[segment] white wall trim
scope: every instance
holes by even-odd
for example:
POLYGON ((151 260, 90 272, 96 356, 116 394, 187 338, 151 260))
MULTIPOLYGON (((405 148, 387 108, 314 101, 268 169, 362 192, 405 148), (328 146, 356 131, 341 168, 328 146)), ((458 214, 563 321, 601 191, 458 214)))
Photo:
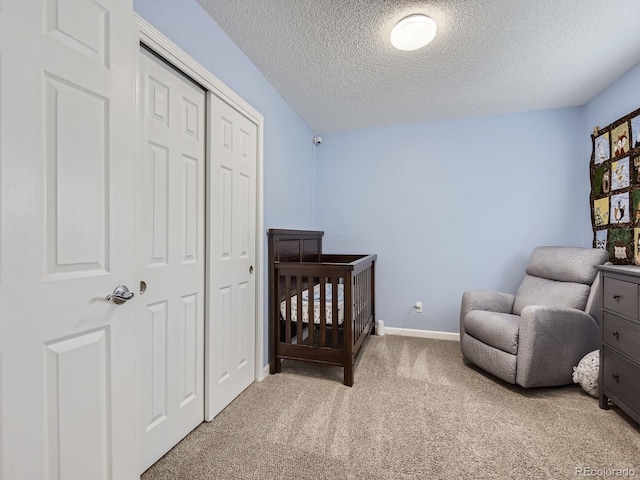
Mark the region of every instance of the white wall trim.
POLYGON ((390 327, 385 326, 384 329, 385 335, 394 335, 415 337, 446 340, 455 341, 460 341, 460 333, 424 330, 390 327))
MULTIPOLYGON (((264 154, 263 148, 264 118, 260 113, 231 89, 139 15, 135 13, 139 42, 140 42, 197 82, 209 92, 221 98, 256 124, 258 136, 257 141, 257 159, 256 172, 257 176, 256 193, 256 257, 255 261, 256 289, 256 304, 255 347, 254 380, 261 381, 265 376, 264 371, 269 369, 263 365, 264 351, 264 224, 263 216, 264 206, 263 164, 264 154)), ((205 418, 208 418, 208 388, 207 383, 211 348, 210 337, 207 333, 209 322, 207 309, 205 319, 205 335, 206 339, 205 350, 205 418)))
POLYGON ((187 74, 194 80, 213 93, 234 106, 257 124, 262 124, 264 118, 258 111, 183 50, 181 49, 149 23, 137 14, 135 14, 138 27, 140 41, 160 55, 177 68, 187 74))
POLYGON ((261 373, 261 377, 255 380, 259 382, 264 380, 270 373, 270 367, 268 363, 267 364, 267 365, 263 367, 261 373))

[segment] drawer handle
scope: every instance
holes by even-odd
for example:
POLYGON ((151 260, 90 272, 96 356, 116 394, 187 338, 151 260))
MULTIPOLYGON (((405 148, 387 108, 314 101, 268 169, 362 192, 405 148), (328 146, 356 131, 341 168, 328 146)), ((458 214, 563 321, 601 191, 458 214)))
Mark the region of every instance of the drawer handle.
POLYGON ((620 295, 613 295, 613 297, 618 303, 620 300, 620 295))
POLYGON ((614 373, 613 375, 612 375, 614 379, 617 382, 615 383, 619 383, 619 375, 614 373))
POLYGON ((612 335, 618 339, 619 337, 619 332, 615 331, 612 331, 612 335))

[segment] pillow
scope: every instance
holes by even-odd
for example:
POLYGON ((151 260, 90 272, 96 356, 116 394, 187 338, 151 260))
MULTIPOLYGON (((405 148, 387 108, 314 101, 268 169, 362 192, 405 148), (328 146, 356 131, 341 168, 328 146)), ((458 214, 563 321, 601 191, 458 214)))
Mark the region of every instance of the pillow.
POLYGON ((598 349, 585 355, 580 361, 576 367, 573 367, 573 382, 580 384, 584 391, 593 396, 597 397, 599 393, 598 388, 599 367, 600 353, 598 349))

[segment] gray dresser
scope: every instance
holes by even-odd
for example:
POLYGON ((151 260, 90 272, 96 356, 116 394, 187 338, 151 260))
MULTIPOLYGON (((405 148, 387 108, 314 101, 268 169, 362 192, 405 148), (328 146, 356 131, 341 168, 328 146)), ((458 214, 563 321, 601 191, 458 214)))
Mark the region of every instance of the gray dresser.
POLYGON ((640 293, 640 267, 606 265, 597 267, 603 276, 603 316, 601 325, 600 372, 600 408, 609 408, 609 399, 636 421, 640 423, 640 319, 639 315, 640 293))

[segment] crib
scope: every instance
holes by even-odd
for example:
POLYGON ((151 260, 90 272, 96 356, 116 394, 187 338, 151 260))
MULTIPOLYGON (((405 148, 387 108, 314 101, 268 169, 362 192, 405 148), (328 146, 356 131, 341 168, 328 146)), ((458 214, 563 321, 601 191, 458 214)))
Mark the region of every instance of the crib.
POLYGON ((270 374, 281 373, 282 359, 292 359, 336 365, 344 367, 344 384, 352 387, 354 380, 354 362, 368 335, 375 330, 375 269, 376 255, 346 255, 324 254, 322 250, 323 231, 269 229, 268 233, 269 257, 269 306, 270 374))

